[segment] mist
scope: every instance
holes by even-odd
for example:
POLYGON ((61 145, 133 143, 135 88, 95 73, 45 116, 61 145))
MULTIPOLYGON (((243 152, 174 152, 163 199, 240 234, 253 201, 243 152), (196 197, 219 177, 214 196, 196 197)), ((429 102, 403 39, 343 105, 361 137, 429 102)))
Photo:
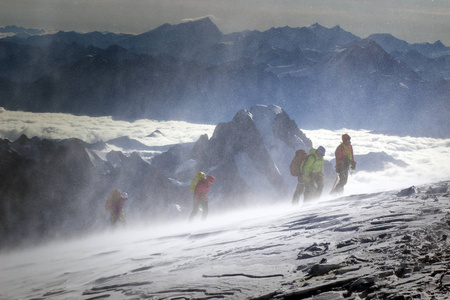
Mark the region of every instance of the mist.
MULTIPOLYGON (((352 143, 357 164, 356 172, 350 176, 343 195, 355 195, 381 192, 447 180, 450 175, 450 139, 440 139, 423 137, 397 136, 375 133, 368 130, 343 129, 337 130, 303 130, 315 148, 322 146, 326 147, 325 161, 333 162, 334 151, 341 141, 341 135, 347 132, 352 138, 352 143), (399 165, 393 163, 374 160, 370 154, 381 152, 403 163, 399 165), (365 170, 358 170, 358 161, 365 162, 365 170)), ((37 137, 41 139, 63 140, 75 137, 89 143, 111 140, 125 136, 144 145, 144 149, 138 150, 116 144, 106 144, 105 148, 88 152, 94 162, 92 155, 105 159, 110 151, 119 151, 124 153, 130 161, 134 161, 132 153, 136 152, 145 160, 149 161, 168 150, 175 145, 184 145, 190 148, 203 134, 211 137, 215 129, 214 125, 169 121, 156 121, 143 119, 132 122, 116 120, 110 117, 99 117, 77 116, 59 113, 33 113, 1 109, 0 117, 0 138, 14 141, 24 134, 30 137, 37 137)), ((246 218, 267 218, 279 208, 284 213, 299 209, 290 205, 291 198, 295 189, 296 179, 289 174, 287 170, 280 169, 281 175, 288 184, 286 193, 283 197, 252 164, 251 160, 244 154, 239 154, 234 160, 244 182, 255 190, 249 200, 238 195, 229 203, 223 200, 222 192, 213 186, 211 191, 209 220, 205 223, 194 223, 212 228, 236 219, 237 224, 246 218)), ((182 200, 168 199, 166 204, 151 203, 152 197, 133 193, 133 189, 140 188, 141 182, 130 181, 124 177, 130 198, 125 207, 127 214, 127 226, 136 230, 154 230, 159 233, 162 228, 183 228, 192 209, 191 194, 180 194, 182 200), (137 198, 149 199, 146 202, 137 202, 137 198)), ((53 239, 79 238, 91 231, 98 232, 108 229, 109 216, 103 208, 109 191, 99 187, 104 184, 88 178, 82 185, 82 201, 77 203, 73 208, 85 212, 80 220, 73 219, 69 214, 61 212, 62 223, 53 229, 51 224, 47 224, 47 242, 53 239), (74 230, 79 233, 69 233, 74 230)), ((329 194, 336 175, 333 171, 327 174, 325 189, 320 201, 329 201, 333 199, 329 194)), ((184 182, 171 179, 179 189, 187 189, 191 179, 187 176, 184 182)), ((284 154, 284 160, 289 163, 294 151, 284 154)), ((130 169, 131 174, 140 172, 137 166, 130 169)), ((42 216, 40 212, 35 222, 42 216)), ((125 162, 116 161, 119 165, 125 162)), ((59 191, 63 194, 68 191, 59 191)))
MULTIPOLYGON (((132 122, 116 120, 110 117, 92 117, 58 113, 34 113, 1 109, 0 114, 0 137, 14 141, 24 134, 29 137, 38 137, 42 139, 57 139, 78 138, 89 143, 109 140, 124 136, 138 141, 151 148, 155 149, 150 156, 166 151, 172 146, 178 144, 193 144, 203 133, 211 137, 216 125, 190 123, 179 121, 158 121, 143 119, 132 122), (157 130, 162 134, 148 137, 157 130)), ((334 151, 341 141, 341 135, 347 133, 351 136, 356 155, 363 155, 373 152, 384 152, 396 159, 404 161, 408 166, 404 168, 393 165, 380 172, 355 172, 348 184, 348 189, 360 192, 372 192, 394 188, 399 188, 409 185, 428 183, 447 179, 450 174, 450 139, 441 139, 425 137, 398 136, 375 133, 369 130, 355 130, 343 128, 338 130, 302 130, 313 142, 314 147, 321 145, 325 147, 327 151, 324 158, 330 161, 334 158, 334 151)), ((117 146, 110 145, 110 150, 118 150, 128 154, 136 150, 130 149, 124 149, 117 146)))
MULTIPOLYGON (((98 150, 86 149, 90 160, 98 163, 95 154, 102 159, 123 152, 128 159, 108 160, 118 165, 133 162, 130 173, 122 175, 134 180, 128 185, 130 198, 125 206, 127 224, 110 228, 109 215, 103 207, 109 190, 94 194, 101 182, 85 182, 84 199, 75 207, 82 215, 67 211, 60 213, 64 222, 48 224, 45 237, 35 236, 15 247, 4 247, 0 252, 1 276, 0 285, 0 299, 107 297, 122 299, 139 295, 147 297, 202 297, 216 295, 226 298, 253 298, 263 294, 281 293, 280 286, 301 289, 294 282, 309 279, 319 258, 324 268, 346 265, 340 260, 346 257, 361 257, 375 247, 380 260, 371 267, 384 270, 398 266, 398 247, 410 230, 417 236, 426 224, 433 224, 437 232, 447 232, 445 211, 448 207, 448 179, 450 175, 450 140, 423 137, 395 136, 345 128, 338 130, 302 130, 315 148, 322 144, 326 149, 325 161, 332 161, 343 132, 351 135, 357 167, 345 188, 345 193, 337 198, 329 194, 330 186, 326 186, 320 199, 308 204, 290 205, 296 182, 287 169, 279 168, 288 185, 287 194, 281 197, 251 163, 246 154, 239 154, 234 160, 244 181, 250 186, 266 186, 264 190, 255 191, 250 200, 237 196, 231 203, 225 202, 217 185, 210 188, 209 214, 206 220, 188 221, 192 206, 192 194, 184 193, 184 201, 169 201, 164 208, 135 201, 133 191, 142 184, 131 173, 140 173, 142 165, 137 155, 150 162, 176 145, 191 147, 205 135, 212 136, 217 126, 174 121, 162 122, 143 119, 132 122, 116 120, 110 117, 91 117, 57 113, 30 113, 0 109, 0 138, 23 141, 15 144, 25 146, 23 134, 40 138, 64 141, 73 137, 95 143, 127 136, 148 148, 137 150, 117 144, 109 144, 98 150), (371 153, 385 152, 392 162, 377 161, 371 153), (366 167, 364 171, 358 169, 358 162, 366 167)), ((349 280, 369 277, 367 257, 363 267, 350 268, 336 278, 336 287, 342 275, 349 280)), ((436 250, 447 246, 439 234, 433 235, 434 230, 426 229, 427 238, 417 237, 418 248, 427 249, 424 244, 433 239, 436 250)), ((380 277, 378 284, 387 284, 391 293, 401 293, 403 286, 408 293, 415 289, 414 281, 407 279, 411 286, 400 285, 393 289, 397 281, 385 283, 380 277)), ((322 284, 311 283, 306 289, 326 293, 330 278, 322 284)), ((29 227, 29 234, 42 221, 39 212, 29 227)), ((190 181, 181 182, 172 179, 172 183, 187 191, 190 181)), ((284 153, 286 162, 291 160, 293 151, 284 153)), ((216 175, 216 184, 224 179, 216 175)), ((35 212, 46 211, 44 206, 35 212)))
MULTIPOLYGON (((107 297, 122 299, 140 297, 160 299, 170 297, 217 297, 234 299, 296 295, 323 294, 341 300, 349 282, 354 285, 362 280, 375 281, 380 289, 368 290, 379 295, 406 295, 421 293, 422 298, 431 293, 438 299, 445 299, 447 291, 433 288, 433 282, 448 260, 448 255, 440 256, 436 262, 424 263, 424 256, 433 257, 448 246, 441 236, 449 231, 445 209, 448 205, 448 186, 442 185, 421 186, 410 196, 398 196, 398 191, 348 196, 318 202, 311 205, 294 207, 286 203, 258 208, 236 210, 232 213, 213 215, 204 222, 177 221, 153 226, 131 226, 113 231, 86 235, 81 238, 61 240, 37 247, 0 254, 0 262, 2 266, 0 299, 34 299, 38 297, 56 298, 107 297), (398 254, 408 244, 414 256, 419 248, 421 256, 415 260, 401 260, 408 252, 398 254), (399 278, 390 276, 399 266, 407 267, 406 277, 397 272, 399 278), (328 274, 327 268, 337 269, 342 272, 328 274), (314 273, 317 268, 324 271, 314 273), (330 281, 334 289, 329 290, 330 281), (433 249, 426 248, 432 243, 433 249)), ((367 284, 353 291, 353 296, 363 296, 367 284)))
MULTIPOLYGON (((0 174, 0 241, 0 299, 76 298, 182 298, 268 298, 302 288, 328 292, 329 281, 337 278, 349 292, 373 292, 353 285, 359 279, 382 280, 397 276, 384 286, 391 287, 401 281, 408 293, 414 289, 405 273, 418 269, 424 277, 429 262, 437 262, 430 277, 447 278, 434 273, 448 267, 448 181, 450 177, 450 149, 448 109, 449 48, 437 40, 446 41, 448 11, 439 1, 426 5, 415 1, 408 10, 392 2, 387 7, 371 1, 359 10, 350 2, 297 4, 248 1, 213 5, 199 1, 183 2, 183 10, 174 1, 147 4, 139 0, 124 7, 122 1, 94 1, 101 10, 91 10, 87 1, 41 6, 38 15, 23 2, 8 2, 8 18, 1 17, 7 10, 0 9, 0 21, 31 27, 83 31, 89 34, 66 32, 1 41, 0 102, 0 165, 10 172, 0 174), (289 175, 288 166, 297 148, 315 148, 325 146, 325 186, 321 197, 311 203, 290 204, 298 178, 289 175), (350 175, 343 195, 329 195, 335 178, 333 154, 344 133, 351 135, 357 170, 350 175), (210 188, 208 219, 187 222, 194 203, 188 187, 196 170, 215 175, 216 183, 210 188), (105 205, 109 192, 117 187, 130 195, 125 205, 126 223, 113 229, 105 205), (269 117, 257 120, 253 106, 285 113, 278 137, 269 117), (313 266, 344 267, 333 279, 322 273, 314 283, 313 266), (91 33, 96 29, 132 34, 91 33), (294 135, 294 143, 285 136, 294 135)), ((439 286, 428 281, 424 286, 439 286)))

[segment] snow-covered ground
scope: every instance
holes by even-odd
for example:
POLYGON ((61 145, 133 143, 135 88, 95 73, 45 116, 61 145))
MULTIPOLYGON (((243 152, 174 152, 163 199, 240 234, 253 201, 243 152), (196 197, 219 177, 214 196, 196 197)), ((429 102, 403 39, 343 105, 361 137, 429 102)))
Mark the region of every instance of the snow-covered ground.
MULTIPOLYGON (((351 134, 355 155, 383 151, 409 165, 404 168, 392 165, 379 172, 357 172, 350 177, 344 197, 334 199, 326 195, 317 203, 307 206, 291 207, 289 199, 280 205, 243 210, 224 215, 211 211, 207 221, 190 224, 186 222, 132 227, 75 240, 57 241, 47 245, 0 254, 0 299, 199 299, 242 299, 249 298, 272 299, 300 299, 320 294, 321 299, 349 299, 370 298, 389 299, 400 295, 422 299, 446 299, 450 286, 450 250, 447 239, 450 225, 448 184, 450 177, 450 140, 425 138, 388 136, 367 131, 342 129, 337 131, 323 130, 303 130, 316 146, 322 145, 328 149, 325 159, 331 160, 342 133, 351 134), (399 191, 412 186, 416 186, 404 194, 399 191)), ((163 151, 173 144, 195 142, 201 134, 212 135, 215 126, 211 125, 141 120, 133 122, 117 121, 107 117, 94 118, 61 114, 37 114, 0 110, 0 137, 14 141, 22 134, 44 138, 60 139, 74 137, 90 142, 127 136, 159 151, 163 151), (158 129, 162 134, 147 137, 158 129)))
POLYGON ((447 299, 450 288, 450 250, 448 237, 450 233, 450 215, 448 181, 431 186, 427 185, 404 191, 389 191, 372 194, 363 194, 325 200, 310 206, 292 207, 288 204, 237 212, 232 214, 212 217, 205 222, 168 224, 160 227, 144 228, 129 228, 76 240, 62 241, 39 247, 0 255, 0 299, 249 299, 302 299, 317 295, 324 297, 316 299, 360 299, 391 299, 395 296, 406 296, 398 299, 447 299))

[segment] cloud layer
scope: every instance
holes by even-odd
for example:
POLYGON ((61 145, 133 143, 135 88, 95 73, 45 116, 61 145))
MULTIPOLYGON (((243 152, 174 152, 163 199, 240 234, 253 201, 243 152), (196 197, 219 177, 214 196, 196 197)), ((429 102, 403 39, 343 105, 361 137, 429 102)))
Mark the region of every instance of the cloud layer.
POLYGON ((96 142, 101 140, 105 141, 123 136, 127 136, 137 140, 149 146, 162 146, 183 143, 195 142, 201 134, 207 134, 210 138, 216 126, 212 125, 195 124, 179 121, 166 121, 138 120, 131 122, 114 120, 110 117, 99 117, 77 116, 60 113, 32 113, 26 112, 1 110, 0 115, 0 137, 8 139, 12 141, 16 140, 20 135, 24 134, 30 137, 36 136, 41 138, 56 139, 61 139, 74 137, 90 143, 96 142), (146 137, 158 129, 163 134, 157 137, 146 137))
MULTIPOLYGON (((362 155, 372 152, 385 152, 389 155, 408 164, 406 168, 393 165, 389 165, 385 170, 377 172, 357 172, 350 177, 345 191, 350 194, 382 191, 450 179, 450 139, 440 139, 417 137, 401 137, 378 134, 365 130, 340 129, 335 131, 327 130, 302 130, 313 142, 313 147, 324 146, 327 150, 325 159, 330 160, 334 159, 334 151, 341 141, 341 134, 348 133, 351 137, 355 155, 362 155)), ((105 141, 122 136, 126 136, 137 140, 150 147, 160 147, 164 149, 174 144, 195 142, 203 133, 211 137, 216 125, 196 124, 177 121, 167 121, 139 120, 132 122, 114 120, 110 117, 97 117, 77 116, 59 113, 32 113, 0 109, 0 138, 4 138, 14 141, 22 134, 32 137, 36 136, 40 138, 59 139, 74 137, 92 143, 101 140, 105 141), (162 134, 154 137, 147 136, 158 129, 162 134)))
POLYGON ((396 159, 402 160, 409 165, 405 168, 391 165, 383 171, 367 173, 368 172, 357 172, 350 178, 347 188, 350 193, 363 193, 367 191, 383 191, 408 186, 434 182, 441 180, 448 180, 450 177, 450 139, 439 139, 419 137, 405 137, 391 136, 373 133, 366 130, 358 130, 342 129, 337 131, 323 130, 304 130, 305 134, 313 140, 315 148, 322 144, 327 150, 325 158, 329 160, 334 159, 334 151, 341 141, 341 134, 348 133, 352 138, 352 144, 354 149, 355 155, 362 155, 372 152, 385 152, 396 159))

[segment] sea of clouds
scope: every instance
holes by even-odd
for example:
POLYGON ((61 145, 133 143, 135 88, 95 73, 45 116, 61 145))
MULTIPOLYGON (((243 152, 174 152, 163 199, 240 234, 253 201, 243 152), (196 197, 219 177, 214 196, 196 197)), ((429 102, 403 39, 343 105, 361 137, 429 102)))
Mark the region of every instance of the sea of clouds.
POLYGON ((43 139, 54 139, 77 138, 89 143, 93 143, 101 140, 105 141, 123 136, 127 136, 150 146, 163 146, 184 143, 195 142, 201 134, 206 134, 210 137, 214 131, 215 125, 196 124, 179 121, 159 121, 142 119, 132 122, 116 120, 109 116, 100 117, 78 116, 60 113, 34 113, 18 111, 10 111, 0 108, 0 137, 11 141, 15 140, 23 134, 30 138, 36 136, 43 139), (162 134, 155 137, 147 137, 152 133, 158 129, 162 134))
POLYGON ((305 134, 312 139, 315 147, 322 145, 328 150, 324 158, 330 160, 334 158, 334 152, 341 139, 342 133, 348 133, 352 138, 352 143, 355 155, 363 155, 372 152, 384 152, 396 159, 401 160, 407 164, 407 168, 390 164, 382 171, 374 172, 356 172, 349 178, 349 182, 346 188, 348 192, 355 193, 376 192, 447 180, 450 178, 450 139, 440 139, 424 137, 417 137, 405 136, 403 137, 374 133, 368 130, 358 130, 342 129, 337 131, 325 130, 304 130, 305 134))
MULTIPOLYGON (((319 130, 302 130, 313 142, 314 147, 321 145, 327 149, 325 160, 332 160, 334 156, 334 151, 341 141, 341 135, 346 132, 351 136, 355 155, 363 155, 373 152, 384 152, 396 159, 401 160, 406 163, 408 167, 401 167, 390 163, 383 171, 371 172, 357 171, 349 178, 349 182, 346 188, 346 194, 377 192, 436 182, 450 179, 450 139, 440 139, 424 137, 392 136, 379 133, 374 133, 368 130, 357 130, 347 129, 333 130, 317 129, 319 130)), ((77 138, 89 143, 108 140, 123 136, 127 136, 151 147, 157 147, 161 151, 165 151, 172 145, 182 143, 194 143, 203 133, 211 137, 215 129, 215 125, 189 123, 180 121, 158 121, 142 119, 132 122, 115 120, 111 117, 99 117, 77 116, 59 113, 35 113, 16 111, 10 111, 0 108, 0 138, 7 139, 13 141, 24 134, 30 138, 35 136, 41 138, 54 139, 77 138), (149 137, 156 130, 163 133, 149 137)))

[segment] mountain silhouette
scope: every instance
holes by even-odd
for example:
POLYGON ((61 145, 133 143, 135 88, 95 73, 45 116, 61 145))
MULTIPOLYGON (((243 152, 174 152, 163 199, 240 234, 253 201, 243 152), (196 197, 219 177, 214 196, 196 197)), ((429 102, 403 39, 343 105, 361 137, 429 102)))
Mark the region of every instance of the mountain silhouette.
POLYGON ((448 61, 449 48, 438 42, 431 44, 409 44, 390 35, 374 34, 372 39, 362 39, 339 27, 327 28, 317 24, 300 28, 283 27, 259 31, 246 31, 224 35, 209 18, 172 25, 166 24, 137 36, 97 32, 85 34, 73 32, 31 36, 25 39, 14 37, 0 40, 0 105, 7 109, 43 112, 62 112, 97 116, 108 115, 123 119, 149 118, 159 120, 183 120, 192 122, 219 123, 232 118, 237 110, 260 104, 282 106, 300 121, 310 127, 342 128, 365 128, 403 135, 421 135, 447 138, 450 122, 445 115, 449 112, 447 91, 450 87, 448 61), (424 57, 416 59, 418 53, 424 57))

